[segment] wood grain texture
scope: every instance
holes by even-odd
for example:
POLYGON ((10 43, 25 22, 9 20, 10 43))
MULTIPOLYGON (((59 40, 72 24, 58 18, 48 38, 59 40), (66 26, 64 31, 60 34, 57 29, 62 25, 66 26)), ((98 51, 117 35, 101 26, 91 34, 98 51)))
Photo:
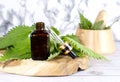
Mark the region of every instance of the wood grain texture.
POLYGON ((34 61, 31 59, 21 60, 17 60, 9 61, 2 63, 0 63, 0 71, 10 73, 22 75, 33 76, 63 76, 70 75, 77 72, 79 68, 83 70, 86 69, 87 69, 89 60, 88 61, 88 57, 83 58, 79 58, 73 59, 71 57, 67 56, 59 56, 54 59, 47 61, 34 61))

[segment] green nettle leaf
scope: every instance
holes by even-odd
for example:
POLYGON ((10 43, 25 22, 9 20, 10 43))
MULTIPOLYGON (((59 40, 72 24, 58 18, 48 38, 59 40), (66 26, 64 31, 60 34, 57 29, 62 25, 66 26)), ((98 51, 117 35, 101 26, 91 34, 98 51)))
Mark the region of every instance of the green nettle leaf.
POLYGON ((25 39, 17 42, 15 44, 14 43, 12 47, 7 48, 6 52, 3 54, 4 55, 0 57, 0 61, 7 61, 13 59, 27 59, 31 57, 30 52, 31 54, 30 47, 30 41, 29 37, 25 39))
POLYGON ((52 25, 50 29, 54 31, 57 35, 60 35, 60 32, 54 27, 52 25))
POLYGON ((91 29, 96 30, 102 30, 104 28, 103 25, 104 21, 99 21, 94 24, 93 25, 91 28, 91 29))
POLYGON ((90 29, 92 25, 92 23, 80 13, 79 12, 80 21, 79 26, 80 24, 80 28, 85 29, 90 29))
POLYGON ((78 42, 80 42, 77 36, 73 34, 69 35, 69 34, 64 37, 68 37, 78 42))
POLYGON ((3 56, 0 57, 0 61, 7 61, 13 59, 26 59, 31 57, 30 53, 31 55, 30 48, 30 38, 28 37, 29 35, 35 28, 34 26, 28 27, 30 26, 17 26, 15 27, 8 32, 7 34, 0 38, 0 44, 1 42, 0 47, 0 49, 6 49, 6 51, 3 55, 3 56))
POLYGON ((15 43, 19 40, 23 40, 28 37, 28 33, 29 34, 32 32, 33 28, 28 26, 16 26, 16 27, 10 30, 7 34, 0 38, 0 49, 3 49, 13 45, 15 43))
POLYGON ((102 59, 106 60, 106 58, 101 55, 97 53, 96 53, 90 49, 80 44, 80 43, 69 37, 64 36, 61 38, 65 41, 69 42, 70 44, 71 46, 72 44, 73 49, 76 50, 76 51, 81 53, 81 55, 79 54, 75 54, 80 57, 80 56, 84 54, 85 55, 89 55, 87 56, 92 57, 96 59, 102 59))
POLYGON ((51 54, 54 50, 54 42, 51 38, 50 40, 50 52, 51 54))
POLYGON ((47 60, 50 60, 56 57, 60 54, 60 51, 52 53, 51 53, 47 60))

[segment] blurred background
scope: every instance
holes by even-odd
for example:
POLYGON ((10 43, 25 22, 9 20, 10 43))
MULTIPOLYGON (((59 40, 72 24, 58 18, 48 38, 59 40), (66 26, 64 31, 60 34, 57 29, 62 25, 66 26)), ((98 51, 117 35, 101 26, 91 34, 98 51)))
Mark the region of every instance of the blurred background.
POLYGON ((107 25, 111 25, 113 21, 118 20, 111 28, 113 32, 114 37, 116 41, 120 41, 120 4, 120 0, 0 0, 0 35, 7 33, 7 31, 14 27, 18 25, 31 25, 36 22, 41 21, 45 22, 46 26, 53 26, 59 29, 62 34, 66 34, 75 33, 78 26, 79 20, 79 16, 78 12, 80 12, 91 21, 94 22, 97 15, 100 10, 105 9, 108 13, 108 21, 107 25))

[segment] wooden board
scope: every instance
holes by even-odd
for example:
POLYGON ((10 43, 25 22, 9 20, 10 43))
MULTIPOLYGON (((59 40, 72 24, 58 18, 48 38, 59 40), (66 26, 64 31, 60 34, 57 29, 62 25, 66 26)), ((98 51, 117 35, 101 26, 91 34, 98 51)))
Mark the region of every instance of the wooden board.
POLYGON ((1 63, 0 64, 0 71, 3 72, 9 73, 22 75, 33 76, 61 76, 70 75, 77 72, 79 68, 80 69, 83 70, 87 69, 89 60, 88 57, 80 58, 73 59, 69 56, 66 56, 62 55, 64 56, 59 56, 54 59, 47 61, 33 61, 32 59, 20 60, 14 60, 1 63))

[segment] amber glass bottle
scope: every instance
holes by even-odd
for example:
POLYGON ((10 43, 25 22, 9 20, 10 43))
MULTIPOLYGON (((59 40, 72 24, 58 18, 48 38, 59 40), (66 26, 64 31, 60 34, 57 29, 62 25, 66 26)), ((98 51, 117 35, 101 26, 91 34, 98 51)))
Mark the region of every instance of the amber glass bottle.
POLYGON ((42 22, 37 22, 36 25, 36 30, 32 32, 31 37, 31 56, 33 60, 46 60, 50 54, 50 38, 49 34, 47 30, 45 30, 45 24, 42 22))

